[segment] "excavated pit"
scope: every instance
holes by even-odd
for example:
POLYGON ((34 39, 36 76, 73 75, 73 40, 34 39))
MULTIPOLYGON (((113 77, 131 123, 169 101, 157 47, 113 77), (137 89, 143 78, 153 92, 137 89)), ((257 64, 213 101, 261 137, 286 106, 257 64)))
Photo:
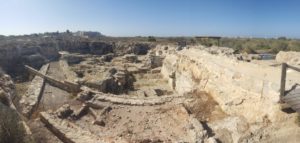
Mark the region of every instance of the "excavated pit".
MULTIPOLYGON (((293 132, 289 137, 291 142, 297 140, 298 130, 293 122, 295 114, 286 114, 277 109, 277 82, 265 74, 257 74, 252 70, 259 67, 264 71, 275 71, 271 74, 278 75, 277 69, 272 69, 267 65, 255 65, 251 63, 243 63, 233 60, 232 55, 224 49, 202 49, 198 47, 176 51, 176 46, 172 46, 158 45, 153 49, 143 48, 139 51, 135 48, 125 51, 111 52, 97 55, 86 52, 73 51, 73 52, 60 51, 60 58, 56 61, 50 61, 39 67, 35 67, 36 70, 48 77, 40 77, 35 73, 29 72, 28 79, 16 83, 16 88, 18 95, 14 100, 20 113, 29 119, 27 123, 31 130, 33 136, 37 142, 49 143, 56 142, 74 143, 87 142, 224 142, 273 142, 280 138, 279 133, 287 131, 293 132), (69 90, 73 86, 78 90, 69 90), (273 132, 276 128, 279 132, 273 132), (285 118, 287 122, 282 122, 285 118), (145 53, 146 49, 150 50, 145 53)), ((264 63, 260 61, 254 64, 264 63)))
MULTIPOLYGON (((32 131, 33 137, 39 142, 81 142, 74 136, 67 136, 64 132, 69 129, 72 134, 72 130, 67 125, 64 130, 63 124, 70 124, 91 138, 91 142, 98 140, 121 142, 173 142, 177 141, 190 142, 194 142, 198 140, 208 140, 209 136, 202 124, 206 124, 207 121, 226 116, 209 95, 203 92, 197 92, 183 96, 177 95, 169 85, 168 80, 164 79, 160 72, 161 68, 162 58, 160 62, 151 62, 152 57, 147 55, 137 56, 136 55, 112 56, 108 61, 105 56, 100 57, 96 56, 79 54, 74 55, 63 51, 63 55, 59 61, 50 62, 45 74, 55 79, 66 80, 77 83, 84 88, 78 95, 66 91, 49 83, 45 80, 40 80, 40 94, 37 95, 35 103, 31 108, 28 116, 29 118, 28 124, 32 131), (59 112, 65 111, 64 106, 69 106, 72 113, 64 117, 58 116, 59 112), (66 123, 55 126, 56 122, 64 121, 66 123), (86 92, 92 93, 85 95, 86 92), (106 111, 108 107, 110 110, 106 111)), ((31 82, 22 82, 17 84, 17 92, 20 94, 28 94, 31 82)), ((30 75, 34 78, 34 73, 30 75)))

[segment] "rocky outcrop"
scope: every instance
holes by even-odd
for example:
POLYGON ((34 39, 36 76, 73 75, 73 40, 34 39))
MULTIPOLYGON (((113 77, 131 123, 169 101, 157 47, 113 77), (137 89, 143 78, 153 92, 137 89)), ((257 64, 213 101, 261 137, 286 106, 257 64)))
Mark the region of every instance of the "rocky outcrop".
POLYGON ((102 42, 91 42, 89 45, 90 52, 89 53, 97 55, 104 55, 110 53, 114 52, 113 51, 113 45, 108 43, 102 42))
POLYGON ((24 65, 29 65, 35 68, 39 68, 48 61, 51 60, 59 58, 58 49, 55 48, 57 47, 50 47, 54 45, 49 45, 43 44, 36 46, 30 46, 14 44, 10 46, 0 46, 0 64, 6 72, 13 76, 21 75, 25 75, 23 74, 27 72, 24 68, 24 65))
POLYGON ((16 96, 15 87, 15 86, 13 82, 10 77, 11 76, 6 75, 0 68, 0 102, 5 105, 12 108, 15 108, 12 101, 15 97, 16 96))
POLYGON ((215 100, 219 103, 221 107, 227 114, 232 115, 238 114, 244 116, 248 122, 261 122, 266 118, 272 122, 281 121, 284 117, 282 113, 279 109, 278 100, 279 102, 279 93, 280 69, 276 69, 273 67, 264 67, 250 63, 239 62, 232 58, 225 56, 210 53, 205 51, 192 48, 188 50, 183 50, 176 54, 168 55, 165 60, 161 71, 164 77, 168 79, 170 84, 179 94, 185 94, 197 90, 203 90, 211 94, 215 100))
MULTIPOLYGON (((65 51, 84 54, 104 55, 110 53, 112 53, 114 49, 114 45, 112 43, 106 42, 86 40, 76 37, 63 37, 65 38, 59 37, 43 37, 45 38, 37 37, 32 37, 28 38, 22 37, 17 37, 20 39, 15 39, 6 42, 0 43, 0 66, 8 73, 13 76, 21 75, 26 72, 23 65, 28 65, 35 68, 39 68, 43 65, 49 61, 52 61, 58 59, 60 55, 59 55, 58 51, 62 50, 65 51)), ((78 57, 66 57, 72 62, 78 62, 78 57)))
POLYGON ((114 47, 112 43, 103 42, 97 41, 91 41, 80 39, 76 39, 78 40, 64 40, 58 41, 58 45, 60 50, 67 51, 73 53, 90 54, 98 55, 102 55, 110 53, 112 53, 114 47))
POLYGON ((15 91, 15 87, 10 77, 2 72, 1 70, 0 72, 0 143, 23 143, 28 142, 31 140, 29 136, 27 136, 26 128, 24 128, 28 126, 22 120, 15 108, 15 107, 12 102, 12 100, 16 95, 15 91))
POLYGON ((290 52, 292 51, 288 52, 280 51, 276 56, 276 61, 280 63, 285 63, 295 66, 299 66, 300 68, 300 52, 290 52))

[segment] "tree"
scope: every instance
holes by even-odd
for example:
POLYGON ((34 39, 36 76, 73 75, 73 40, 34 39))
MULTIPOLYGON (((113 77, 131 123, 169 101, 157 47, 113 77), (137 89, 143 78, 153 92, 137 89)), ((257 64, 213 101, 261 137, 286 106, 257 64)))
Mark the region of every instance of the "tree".
POLYGON ((68 34, 72 33, 70 31, 70 30, 67 29, 66 32, 68 34))
POLYGON ((287 38, 285 37, 278 37, 278 40, 287 40, 287 38))
POLYGON ((284 42, 278 42, 276 41, 273 45, 271 51, 271 52, 276 54, 277 53, 280 51, 286 51, 288 48, 288 44, 284 42))

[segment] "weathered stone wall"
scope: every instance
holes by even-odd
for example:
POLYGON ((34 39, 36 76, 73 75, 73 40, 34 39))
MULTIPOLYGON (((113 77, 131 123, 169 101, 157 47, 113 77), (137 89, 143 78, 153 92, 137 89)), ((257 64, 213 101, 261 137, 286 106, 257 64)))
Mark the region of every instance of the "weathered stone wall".
POLYGON ((76 93, 80 92, 80 85, 79 85, 76 83, 70 81, 58 79, 56 79, 52 77, 38 71, 28 66, 26 66, 27 70, 31 73, 36 75, 42 78, 47 81, 47 82, 53 86, 57 87, 64 90, 72 93, 76 93))
POLYGON ((69 69, 69 65, 67 61, 65 60, 60 60, 59 63, 60 66, 63 72, 63 73, 67 79, 67 81, 75 82, 76 78, 77 80, 76 76, 77 77, 75 72, 74 72, 69 69))
POLYGON ((244 116, 249 122, 262 122, 265 118, 273 122, 283 120, 282 112, 280 111, 278 103, 279 99, 280 70, 272 67, 265 67, 257 65, 251 63, 239 62, 232 58, 229 58, 225 56, 214 55, 202 50, 192 48, 192 49, 182 51, 172 55, 168 55, 165 60, 161 71, 165 78, 169 79, 170 86, 172 86, 181 95, 198 89, 203 90, 211 94, 225 112, 231 115, 235 115, 236 114, 244 116))
MULTIPOLYGON (((23 114, 29 118, 33 110, 37 105, 39 101, 40 97, 42 94, 45 83, 45 81, 42 77, 36 76, 35 76, 33 80, 31 82, 25 95, 24 95, 20 101, 20 104, 22 108, 22 114, 23 114)), ((41 73, 46 74, 48 70, 49 66, 49 64, 47 64, 43 66, 42 67, 40 70, 41 73)))

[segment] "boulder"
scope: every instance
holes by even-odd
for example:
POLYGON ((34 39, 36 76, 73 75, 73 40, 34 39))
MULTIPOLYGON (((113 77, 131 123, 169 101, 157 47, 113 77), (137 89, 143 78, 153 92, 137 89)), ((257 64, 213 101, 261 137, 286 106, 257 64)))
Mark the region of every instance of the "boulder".
POLYGON ((209 127, 213 130, 215 131, 215 137, 219 139, 220 141, 225 142, 239 142, 240 138, 242 138, 245 133, 246 135, 249 128, 249 126, 243 117, 241 117, 235 116, 237 117, 232 116, 210 123, 209 122, 209 127))
POLYGON ((276 56, 276 61, 280 63, 285 63, 296 66, 300 66, 300 52, 294 52, 290 51, 288 52, 280 51, 276 56))

